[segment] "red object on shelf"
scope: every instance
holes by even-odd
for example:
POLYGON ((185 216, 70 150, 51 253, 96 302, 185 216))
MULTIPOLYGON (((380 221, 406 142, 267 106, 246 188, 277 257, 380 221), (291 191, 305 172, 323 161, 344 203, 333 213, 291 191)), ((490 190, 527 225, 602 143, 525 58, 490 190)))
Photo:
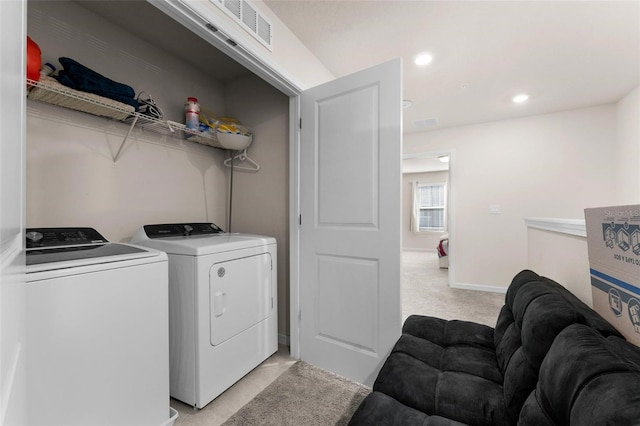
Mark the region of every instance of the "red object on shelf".
POLYGON ((27 78, 36 81, 38 81, 40 77, 41 61, 41 51, 38 45, 27 35, 27 78))

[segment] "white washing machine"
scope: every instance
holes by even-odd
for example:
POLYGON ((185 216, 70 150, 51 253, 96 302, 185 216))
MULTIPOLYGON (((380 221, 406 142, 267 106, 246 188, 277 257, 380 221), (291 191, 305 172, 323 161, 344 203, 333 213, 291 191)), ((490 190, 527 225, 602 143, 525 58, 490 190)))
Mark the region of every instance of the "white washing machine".
POLYGON ((33 228, 26 231, 27 366, 27 408, 29 425, 101 426, 122 426, 127 425, 162 426, 172 424, 178 414, 169 407, 168 302, 168 266, 166 254, 156 250, 109 242, 92 228, 33 228))
POLYGON ((198 408, 202 408, 271 355, 277 351, 277 243, 273 237, 225 233, 213 223, 184 223, 180 224, 146 225, 137 231, 130 242, 164 251, 168 254, 169 264, 170 342, 170 393, 172 397, 198 408))

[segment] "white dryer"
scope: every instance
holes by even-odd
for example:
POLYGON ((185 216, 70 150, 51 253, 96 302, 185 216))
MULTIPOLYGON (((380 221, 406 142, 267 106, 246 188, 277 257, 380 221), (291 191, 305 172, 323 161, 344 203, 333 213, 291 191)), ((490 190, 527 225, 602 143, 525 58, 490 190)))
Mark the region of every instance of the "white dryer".
POLYGON ((166 254, 156 250, 109 242, 93 228, 32 228, 26 230, 26 241, 27 365, 27 404, 29 425, 102 426, 165 426, 173 423, 178 414, 170 415, 168 333, 168 267, 166 254))
POLYGON ((177 224, 145 225, 137 231, 130 242, 167 252, 169 261, 170 379, 170 393, 172 397, 198 408, 202 408, 271 355, 277 351, 277 243, 273 237, 225 233, 213 223, 184 223, 177 224))

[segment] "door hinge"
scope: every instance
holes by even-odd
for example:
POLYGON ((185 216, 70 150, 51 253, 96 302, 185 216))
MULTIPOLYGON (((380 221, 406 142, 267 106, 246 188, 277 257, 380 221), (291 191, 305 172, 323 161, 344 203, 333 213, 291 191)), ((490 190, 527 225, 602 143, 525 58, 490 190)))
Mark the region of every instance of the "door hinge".
POLYGON ((301 321, 301 308, 298 313, 298 321, 301 321))
POLYGON ((299 125, 300 129, 302 129, 302 118, 300 118, 299 125))
POLYGON ((302 223, 302 217, 300 213, 299 218, 299 224, 301 227, 302 223))

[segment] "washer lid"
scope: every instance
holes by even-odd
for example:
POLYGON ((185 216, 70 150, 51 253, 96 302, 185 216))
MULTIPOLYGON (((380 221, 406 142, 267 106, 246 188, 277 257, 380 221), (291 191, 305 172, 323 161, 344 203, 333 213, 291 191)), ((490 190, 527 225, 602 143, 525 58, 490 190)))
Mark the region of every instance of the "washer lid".
POLYGON ((47 263, 62 262, 95 259, 106 257, 120 256, 134 254, 139 254, 150 253, 143 249, 132 246, 115 243, 106 243, 106 244, 71 246, 53 248, 37 249, 28 249, 26 252, 26 265, 33 265, 47 263))
POLYGON ((163 251, 170 254, 181 254, 189 256, 200 256, 204 255, 267 245, 276 243, 276 238, 249 234, 235 234, 225 233, 214 223, 188 222, 190 223, 174 223, 158 225, 145 225, 136 232, 130 242, 163 251))
POLYGON ((248 234, 222 233, 203 235, 197 235, 157 238, 149 239, 144 232, 144 228, 141 228, 131 241, 131 243, 153 248, 172 254, 198 256, 262 246, 276 243, 275 238, 271 237, 248 234))
POLYGON ((26 233, 26 257, 27 273, 107 263, 135 259, 158 256, 159 253, 130 245, 117 243, 110 243, 93 228, 27 228, 26 233))

